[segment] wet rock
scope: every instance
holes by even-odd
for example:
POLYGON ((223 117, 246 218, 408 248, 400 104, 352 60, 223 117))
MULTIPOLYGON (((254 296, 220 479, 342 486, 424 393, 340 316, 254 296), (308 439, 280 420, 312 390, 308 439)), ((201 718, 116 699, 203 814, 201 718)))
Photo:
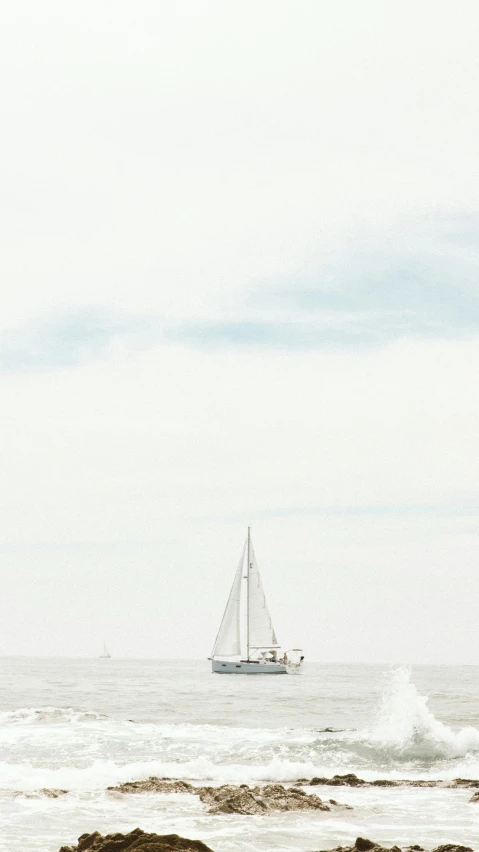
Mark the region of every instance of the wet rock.
POLYGON ((326 785, 333 786, 350 786, 352 787, 367 786, 367 782, 359 778, 353 773, 349 773, 344 775, 336 775, 332 778, 326 781, 326 785))
POLYGON ((272 784, 259 787, 250 788, 246 785, 237 786, 231 785, 224 785, 220 787, 206 787, 197 789, 202 802, 209 806, 208 812, 212 814, 228 813, 245 814, 262 814, 273 811, 284 811, 307 810, 330 811, 331 807, 314 794, 308 794, 303 790, 297 787, 287 788, 280 784, 272 784))
POLYGON ((190 783, 179 780, 174 781, 168 778, 160 778, 153 776, 147 779, 138 781, 126 782, 116 786, 107 787, 107 791, 111 792, 128 793, 132 794, 139 793, 195 793, 198 791, 190 783))
POLYGON ((461 845, 447 844, 435 848, 432 852, 473 852, 472 848, 463 846, 461 845))
POLYGON ((68 793, 68 790, 51 788, 40 788, 42 789, 27 792, 17 791, 13 794, 15 797, 19 796, 23 796, 27 798, 38 798, 42 797, 51 798, 57 798, 68 793))
POLYGON ((479 789, 479 780, 473 779, 463 779, 459 778, 452 781, 448 781, 432 779, 404 779, 400 780, 382 779, 377 779, 373 781, 366 781, 358 777, 352 773, 344 775, 336 775, 329 779, 325 777, 314 777, 309 781, 303 778, 299 779, 297 783, 307 784, 310 786, 316 786, 320 785, 331 786, 372 787, 385 787, 444 788, 444 789, 463 788, 479 789))
POLYGON ((318 729, 316 730, 320 733, 337 733, 342 732, 345 730, 343 729, 339 729, 331 727, 325 727, 327 728, 318 729))
POLYGON ((337 802, 337 801, 333 799, 329 799, 328 802, 331 805, 335 807, 344 809, 349 810, 353 810, 353 807, 349 805, 343 803, 337 802))
POLYGON ((273 811, 313 810, 330 811, 332 805, 339 808, 350 809, 349 805, 342 805, 332 800, 329 805, 325 803, 315 794, 308 794, 299 787, 285 787, 280 784, 272 784, 250 788, 247 784, 237 785, 223 785, 219 787, 196 787, 184 781, 175 781, 164 778, 151 777, 145 780, 130 782, 107 788, 108 792, 126 794, 161 793, 188 793, 198 795, 203 803, 208 805, 208 814, 242 814, 249 815, 262 814, 273 811))
POLYGON ((309 782, 309 786, 316 786, 320 785, 331 786, 348 786, 353 787, 368 786, 372 782, 367 782, 359 778, 353 773, 349 773, 344 775, 336 775, 331 778, 321 777, 313 777, 309 782))
MULTIPOLYGON (((337 847, 327 852, 403 852, 398 846, 384 847, 368 839, 359 837, 358 836, 353 847, 337 847)), ((432 852, 473 852, 472 848, 459 845, 447 844, 435 848, 432 852)), ((413 845, 404 848, 404 852, 424 852, 423 848, 418 845, 413 845)))
POLYGON ((127 852, 132 849, 136 852, 214 852, 210 848, 200 841, 187 839, 175 834, 169 835, 160 835, 152 833, 146 833, 138 828, 127 834, 116 833, 103 836, 97 833, 80 835, 77 846, 62 846, 59 852, 127 852))
POLYGON ((260 795, 256 795, 248 788, 246 789, 228 785, 224 785, 218 788, 210 787, 201 788, 199 792, 201 801, 209 806, 207 811, 211 814, 246 814, 250 815, 261 814, 267 811, 268 807, 260 795))
POLYGON ((366 838, 358 837, 355 842, 354 846, 350 847, 338 847, 328 852, 401 852, 401 850, 396 846, 389 848, 384 847, 366 838))
POLYGON ((479 780, 471 779, 467 779, 457 778, 452 782, 452 786, 456 787, 475 788, 479 788, 479 780))

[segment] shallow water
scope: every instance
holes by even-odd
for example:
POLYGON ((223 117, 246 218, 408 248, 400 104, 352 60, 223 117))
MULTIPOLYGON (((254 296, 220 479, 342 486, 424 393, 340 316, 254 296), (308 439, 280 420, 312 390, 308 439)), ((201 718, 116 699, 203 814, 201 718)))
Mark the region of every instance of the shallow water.
POLYGON ((261 817, 208 815, 197 797, 183 794, 126 796, 104 792, 107 785, 159 775, 211 783, 292 782, 298 778, 353 772, 365 778, 479 778, 479 667, 421 667, 392 669, 384 666, 307 665, 302 676, 266 677, 211 675, 207 661, 0 659, 0 850, 7 852, 54 852, 86 831, 130 830, 137 826, 160 833, 173 832, 202 839, 217 852, 237 850, 309 850, 349 843, 360 833, 386 843, 420 844, 429 847, 451 841, 479 847, 479 805, 470 804, 471 790, 314 788, 314 793, 352 805, 354 810, 334 813, 295 813, 261 817), (68 788, 69 794, 57 799, 12 794, 31 793, 43 787, 68 788))

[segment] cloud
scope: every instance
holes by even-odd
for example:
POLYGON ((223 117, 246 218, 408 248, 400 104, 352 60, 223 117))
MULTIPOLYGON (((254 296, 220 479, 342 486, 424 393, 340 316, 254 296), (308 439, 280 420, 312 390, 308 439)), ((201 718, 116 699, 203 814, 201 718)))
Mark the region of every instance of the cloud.
POLYGON ((109 347, 115 345, 134 351, 171 343, 218 351, 227 348, 314 350, 385 345, 396 340, 460 339, 477 335, 479 331, 479 289, 477 285, 479 269, 479 214, 459 217, 436 217, 401 226, 383 242, 364 241, 348 252, 345 247, 327 256, 317 253, 304 258, 300 268, 272 280, 258 278, 254 285, 244 286, 236 295, 234 309, 226 303, 203 305, 203 316, 193 319, 172 318, 154 311, 130 313, 104 305, 92 306, 45 319, 40 317, 25 328, 5 335, 0 350, 0 370, 40 369, 70 366, 103 356, 109 347))
MULTIPOLYGON (((308 2, 292 11, 289 3, 234 7, 214 2, 207 15, 187 1, 184 12, 146 0, 144 14, 133 26, 127 3, 98 7, 90 1, 65 16, 60 3, 48 0, 48 14, 39 11, 38 4, 22 0, 23 15, 6 10, 0 38, 6 81, 3 103, 2 248, 0 326, 21 329, 53 312, 59 317, 95 305, 121 315, 151 316, 191 327, 190 337, 205 337, 212 321, 229 322, 220 335, 239 338, 238 320, 245 324, 242 336, 272 337, 266 322, 245 310, 245 294, 272 282, 275 293, 266 310, 281 302, 280 284, 297 295, 284 301, 284 313, 298 311, 302 303, 326 310, 326 297, 316 293, 333 276, 342 278, 371 303, 363 277, 371 275, 376 294, 383 278, 378 258, 369 258, 369 270, 360 263, 365 244, 381 246, 386 231, 397 237, 396 221, 417 222, 440 211, 461 217, 477 203, 477 47, 473 36, 474 4, 466 3, 453 19, 444 8, 416 9, 412 31, 408 16, 377 2, 365 10, 352 1, 337 6, 308 2)), ((384 273, 395 273, 397 286, 405 286, 402 249, 384 273)), ((309 333, 293 316, 298 332, 289 330, 292 346, 309 333)), ((288 339, 287 317, 282 334, 288 339)))
MULTIPOLYGON (((324 260, 319 254, 306 261, 302 275, 298 274, 294 280, 267 289, 254 295, 260 304, 272 303, 277 311, 288 311, 293 325, 295 316, 303 320, 305 346, 379 344, 399 339, 416 338, 457 338, 477 334, 479 330, 479 215, 457 218, 453 217, 416 222, 415 228, 401 226, 387 241, 371 245, 369 240, 354 249, 324 260)), ((296 340, 301 341, 301 329, 296 340)))
POLYGON ((58 368, 72 368, 89 361, 100 359, 110 343, 128 330, 132 333, 136 325, 131 319, 121 322, 118 318, 102 309, 87 308, 80 311, 53 318, 39 318, 22 329, 3 333, 0 345, 0 372, 9 373, 28 371, 38 372, 58 368))
POLYGON ((45 317, 40 316, 23 328, 4 333, 0 349, 0 370, 4 372, 70 367, 104 357, 113 346, 133 353, 163 344, 179 344, 218 352, 227 349, 322 350, 386 345, 396 340, 451 340, 472 337, 479 333, 479 290, 477 286, 479 249, 479 215, 437 218, 417 222, 415 228, 402 226, 385 242, 359 244, 352 252, 344 249, 328 257, 313 253, 288 279, 260 280, 236 293, 234 309, 226 303, 203 306, 203 317, 183 319, 155 313, 129 312, 100 304, 45 317))

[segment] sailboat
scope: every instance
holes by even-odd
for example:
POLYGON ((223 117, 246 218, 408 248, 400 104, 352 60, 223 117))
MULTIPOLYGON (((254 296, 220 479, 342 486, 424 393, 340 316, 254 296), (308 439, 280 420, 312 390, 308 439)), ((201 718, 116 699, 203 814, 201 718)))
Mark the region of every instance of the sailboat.
POLYGON ((99 656, 100 658, 109 659, 111 658, 111 655, 108 649, 105 640, 103 643, 103 648, 102 652, 99 656))
POLYGON ((210 659, 212 663, 212 671, 216 673, 251 674, 284 674, 300 672, 304 658, 300 648, 281 652, 266 601, 252 544, 250 527, 248 527, 248 534, 236 572, 231 590, 210 659))

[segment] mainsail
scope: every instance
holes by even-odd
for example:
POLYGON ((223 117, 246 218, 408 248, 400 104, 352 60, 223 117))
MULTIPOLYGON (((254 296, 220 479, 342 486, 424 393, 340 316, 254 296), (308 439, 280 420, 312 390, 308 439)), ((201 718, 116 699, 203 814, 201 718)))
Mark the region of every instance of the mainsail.
POLYGON ((248 654, 250 649, 264 649, 280 647, 277 640, 263 589, 259 572, 251 541, 250 540, 249 551, 248 582, 248 654))
POLYGON ((111 658, 111 655, 108 649, 105 640, 103 643, 103 650, 101 654, 100 653, 100 658, 111 658))
POLYGON ((212 657, 219 656, 229 657, 230 656, 241 656, 241 637, 240 632, 241 610, 241 592, 243 568, 246 543, 239 563, 223 617, 212 653, 212 657))

